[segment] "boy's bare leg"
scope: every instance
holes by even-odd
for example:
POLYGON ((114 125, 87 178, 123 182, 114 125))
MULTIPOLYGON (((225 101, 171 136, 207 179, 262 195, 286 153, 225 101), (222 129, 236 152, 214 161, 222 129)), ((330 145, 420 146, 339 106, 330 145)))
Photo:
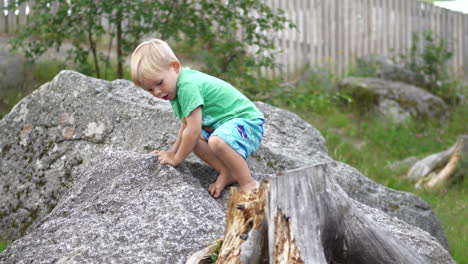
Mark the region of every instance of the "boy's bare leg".
MULTIPOLYGON (((233 149, 221 138, 217 136, 212 136, 209 140, 208 144, 210 148, 214 153, 222 162, 229 170, 231 176, 240 186, 242 190, 247 191, 251 191, 259 187, 259 183, 252 178, 250 170, 246 161, 242 156, 233 149)), ((215 183, 212 184, 215 192, 214 197, 220 196, 219 195, 226 185, 224 180, 221 178, 221 180, 219 176, 215 183)))
POLYGON ((229 185, 236 183, 235 179, 232 177, 231 173, 228 168, 215 154, 211 149, 208 144, 209 143, 204 140, 201 136, 193 152, 201 159, 220 173, 215 183, 210 184, 208 190, 214 198, 218 198, 224 188, 229 185))

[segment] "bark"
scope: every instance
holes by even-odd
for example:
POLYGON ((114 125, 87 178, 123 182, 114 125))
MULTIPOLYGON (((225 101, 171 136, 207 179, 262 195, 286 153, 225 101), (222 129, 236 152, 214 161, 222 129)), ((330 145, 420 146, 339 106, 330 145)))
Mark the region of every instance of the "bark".
POLYGON ((410 263, 414 264, 426 263, 423 259, 402 242, 376 224, 356 207, 353 202, 337 183, 326 165, 318 165, 285 172, 263 184, 258 192, 247 194, 231 189, 231 196, 227 216, 227 222, 224 239, 217 263, 324 263, 358 263, 363 264, 410 263))
POLYGON ((89 28, 87 32, 88 36, 88 40, 90 47, 91 53, 92 51, 94 66, 95 64, 96 76, 98 78, 100 78, 100 73, 99 62, 97 52, 96 43, 92 36, 92 32, 89 28))
POLYGON ((123 77, 123 67, 122 60, 123 62, 122 43, 122 11, 118 10, 117 16, 116 27, 116 40, 117 48, 116 46, 117 60, 117 78, 122 79, 123 77))

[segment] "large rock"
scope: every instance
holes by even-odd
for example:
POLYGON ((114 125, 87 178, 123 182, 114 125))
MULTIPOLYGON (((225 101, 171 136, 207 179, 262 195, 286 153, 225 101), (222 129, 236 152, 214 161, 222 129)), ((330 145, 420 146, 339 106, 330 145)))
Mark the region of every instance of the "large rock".
MULTIPOLYGON (((154 155, 109 150, 108 152, 95 159, 49 215, 43 218, 29 234, 13 243, 0 257, 2 263, 36 262, 41 263, 183 263, 197 249, 204 247, 209 242, 221 237, 223 233, 224 211, 221 205, 210 196, 191 172, 188 165, 184 164, 176 169, 158 164, 154 155)), ((392 234, 425 259, 429 263, 455 263, 448 252, 428 233, 399 219, 390 216, 382 211, 355 201, 356 206, 375 222, 382 226, 385 231, 392 234)))
POLYGON ((399 239, 416 252, 428 263, 434 263, 454 264, 456 263, 445 249, 439 244, 437 240, 428 233, 407 223, 399 219, 390 217, 386 214, 379 210, 369 206, 367 206, 356 201, 355 205, 379 226, 383 228, 388 233, 399 239))
MULTIPOLYGON (((191 253, 221 236, 228 192, 223 192, 221 199, 215 200, 207 194, 206 187, 216 178, 216 172, 192 155, 177 169, 157 165, 153 156, 144 154, 154 149, 167 149, 175 139, 178 123, 167 102, 157 99, 127 81, 120 80, 109 82, 90 78, 72 71, 63 71, 51 82, 43 86, 21 101, 0 123, 0 218, 0 233, 3 239, 17 239, 0 257, 5 263, 14 263, 22 259, 26 262, 42 259, 47 262, 51 259, 72 262, 100 262, 117 258, 121 262, 138 262, 179 263, 191 253), (202 229, 196 218, 200 218, 204 224, 202 229)), ((415 195, 389 189, 375 183, 348 165, 334 161, 328 157, 324 139, 319 132, 294 114, 262 103, 256 103, 267 119, 264 139, 260 148, 248 161, 254 175, 259 179, 271 177, 275 172, 320 163, 329 163, 335 176, 345 191, 356 201, 378 210, 392 222, 395 217, 403 221, 426 243, 433 245, 434 251, 428 256, 450 256, 433 240, 427 241, 426 231, 437 239, 441 245, 448 249, 446 237, 439 221, 424 201, 415 195)))
POLYGON ((396 217, 412 225, 417 226, 426 231, 438 239, 441 244, 448 250, 448 242, 446 238, 445 233, 436 217, 430 207, 425 201, 411 193, 394 190, 381 185, 377 184, 368 178, 364 176, 354 168, 346 164, 339 162, 335 162, 331 166, 335 166, 334 175, 341 186, 350 197, 364 204, 382 211, 391 216, 396 217))
POLYGON ((2 217, 0 230, 2 238, 15 239, 23 235, 28 227, 36 220, 49 213, 75 181, 91 158, 101 153, 106 148, 123 149, 142 153, 157 147, 165 148, 173 138, 170 128, 176 127, 176 120, 169 115, 157 116, 162 112, 170 112, 170 107, 145 97, 141 90, 125 88, 129 86, 128 82, 116 82, 112 83, 88 78, 73 72, 63 72, 50 83, 43 86, 24 99, 6 116, 0 122, 1 184, 0 213, 2 217), (155 133, 147 129, 160 127, 160 131, 155 133))
POLYGON ((342 79, 338 83, 338 89, 352 97, 358 106, 367 107, 371 109, 376 108, 378 112, 395 120, 400 122, 406 120, 410 117, 417 118, 424 118, 445 119, 447 116, 447 106, 442 99, 429 93, 422 89, 405 83, 393 81, 389 81, 373 78, 363 78, 350 77, 342 79))
POLYGON ((167 166, 159 166, 155 155, 110 151, 93 162, 75 183, 51 213, 42 219, 31 233, 17 241, 0 257, 0 261, 15 263, 22 261, 30 263, 184 263, 184 256, 188 256, 195 249, 203 247, 209 242, 219 238, 223 232, 224 212, 222 206, 213 200, 207 191, 200 186, 200 182, 188 171, 186 166, 177 169, 167 166))
POLYGON ((363 72, 367 72, 381 79, 393 81, 399 81, 403 82, 417 86, 424 85, 428 85, 427 78, 421 78, 421 76, 416 74, 409 70, 407 68, 403 63, 399 63, 395 61, 395 59, 382 55, 369 55, 357 59, 357 69, 363 72))
MULTIPOLYGON (((461 82, 458 84, 452 79, 441 76, 437 79, 432 75, 422 72, 423 71, 417 72, 410 70, 408 65, 405 64, 401 58, 392 58, 382 55, 367 55, 357 59, 356 67, 358 72, 360 72, 362 77, 372 76, 381 79, 402 82, 418 87, 426 88, 430 91, 434 91, 434 85, 438 85, 440 91, 436 94, 448 104, 458 104, 463 103, 467 100, 460 91, 464 88, 461 82)), ((426 63, 422 61, 422 56, 414 58, 416 63, 420 66, 426 63)))

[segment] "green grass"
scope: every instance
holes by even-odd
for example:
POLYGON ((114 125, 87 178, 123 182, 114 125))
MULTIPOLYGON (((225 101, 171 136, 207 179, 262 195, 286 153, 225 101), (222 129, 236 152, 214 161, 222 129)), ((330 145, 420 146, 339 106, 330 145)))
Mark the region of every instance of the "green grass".
MULTIPOLYGON (((41 84, 47 82, 51 80, 62 70, 69 69, 77 71, 89 76, 97 78, 97 74, 95 73, 94 66, 90 58, 86 63, 73 67, 67 67, 65 63, 60 61, 49 61, 39 62, 35 68, 33 73, 36 81, 41 84)), ((113 61, 107 64, 100 62, 100 68, 101 74, 100 79, 109 80, 113 80, 117 79, 116 68, 116 62, 113 61)), ((130 80, 130 73, 127 66, 124 66, 124 79, 130 80)))
POLYGON ((66 69, 66 67, 65 63, 57 60, 54 60, 50 61, 46 61, 38 62, 33 72, 34 79, 39 83, 42 84, 47 82, 51 80, 61 71, 66 69))
POLYGON ((9 244, 5 241, 0 240, 0 252, 4 251, 7 247, 8 245, 9 244))
POLYGON ((468 244, 468 227, 467 223, 468 215, 468 179, 446 188, 437 191, 423 190, 419 190, 413 191, 429 203, 441 222, 447 235, 453 258, 459 263, 468 263, 468 256, 466 253, 466 248, 468 244))
MULTIPOLYGON (((32 67, 28 65, 33 76, 33 83, 28 84, 29 87, 20 87, 23 89, 18 89, 18 87, 5 87, 0 90, 0 118, 6 115, 11 108, 15 105, 24 97, 43 84, 52 80, 60 71, 68 69, 77 71, 89 76, 97 78, 91 59, 87 63, 75 67, 75 68, 68 66, 64 62, 56 60, 52 60, 50 61, 39 61, 32 67)), ((116 68, 116 62, 112 62, 107 65, 101 62, 101 74, 100 79, 108 80, 111 81, 117 79, 116 68)), ((130 73, 126 65, 124 68, 124 79, 130 80, 130 73)))

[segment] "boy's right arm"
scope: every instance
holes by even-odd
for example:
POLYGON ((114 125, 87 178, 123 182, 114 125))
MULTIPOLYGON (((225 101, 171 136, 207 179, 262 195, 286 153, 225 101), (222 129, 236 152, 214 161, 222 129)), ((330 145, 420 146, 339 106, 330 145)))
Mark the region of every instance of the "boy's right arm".
POLYGON ((202 114, 201 105, 192 111, 189 115, 186 120, 186 126, 183 130, 180 138, 180 142, 176 153, 169 151, 158 151, 158 159, 162 165, 166 164, 171 165, 175 167, 181 164, 194 149, 200 136, 201 130, 202 118, 202 114))
POLYGON ((178 133, 176 140, 170 152, 176 153, 179 147, 182 140, 182 138, 183 132, 186 127, 186 123, 185 118, 182 122, 180 127, 178 133))
MULTIPOLYGON (((182 136, 183 132, 186 127, 186 124, 185 119, 184 119, 180 126, 176 140, 173 146, 170 151, 171 152, 176 153, 179 147, 182 140, 182 136)), ((159 150, 155 150, 149 153, 150 154, 157 154, 159 150)))

